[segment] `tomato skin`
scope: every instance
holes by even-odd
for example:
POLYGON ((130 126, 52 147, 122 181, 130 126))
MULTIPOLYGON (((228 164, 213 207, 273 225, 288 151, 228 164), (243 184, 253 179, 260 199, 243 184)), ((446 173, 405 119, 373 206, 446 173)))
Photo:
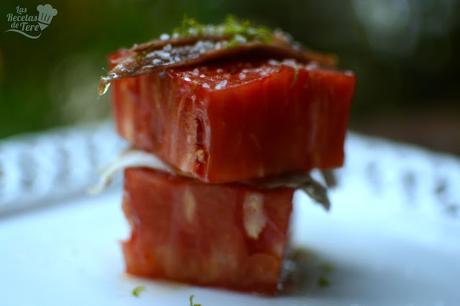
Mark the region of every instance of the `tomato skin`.
POLYGON ((250 64, 238 62, 216 66, 181 69, 117 80, 113 82, 112 102, 118 133, 137 147, 154 153, 163 160, 182 172, 208 183, 222 183, 247 180, 293 172, 307 172, 314 168, 333 168, 342 166, 344 159, 343 148, 350 106, 355 84, 354 74, 302 65, 296 69, 287 65, 272 65, 262 61, 250 64), (216 89, 223 75, 228 75, 228 86, 216 89), (248 77, 245 81, 238 81, 242 70, 249 70, 248 77), (238 69, 238 65, 249 65, 249 69, 238 69), (259 75, 251 71, 263 71, 259 75), (192 75, 193 70, 197 70, 198 74, 192 75))
POLYGON ((158 279, 164 279, 189 283, 204 286, 220 287, 243 291, 275 294, 280 280, 281 267, 288 236, 289 221, 292 208, 292 200, 293 190, 289 188, 262 189, 235 184, 209 185, 195 180, 148 169, 132 168, 125 171, 123 208, 132 228, 131 238, 123 244, 127 272, 135 275, 158 279), (257 199, 261 204, 257 214, 249 214, 249 216, 263 216, 263 227, 255 227, 260 231, 248 231, 247 224, 248 213, 253 199, 257 199))

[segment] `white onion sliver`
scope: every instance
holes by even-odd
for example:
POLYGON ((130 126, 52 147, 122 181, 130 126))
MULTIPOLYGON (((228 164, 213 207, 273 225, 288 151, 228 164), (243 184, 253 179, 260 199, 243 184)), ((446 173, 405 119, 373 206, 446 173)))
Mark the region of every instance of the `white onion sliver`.
POLYGON ((127 168, 140 167, 144 167, 167 172, 174 173, 172 169, 153 154, 144 151, 134 150, 129 150, 124 153, 120 155, 117 159, 108 165, 102 172, 99 180, 96 186, 92 187, 87 191, 91 194, 97 194, 103 191, 110 183, 113 176, 120 171, 127 168))
MULTIPOLYGON (((130 149, 122 154, 102 171, 101 176, 97 185, 89 189, 88 193, 93 194, 97 194, 106 189, 111 182, 112 177, 118 172, 127 168, 144 167, 175 174, 174 170, 158 158, 153 154, 143 151, 130 149)), ((307 174, 302 174, 298 175, 291 175, 265 181, 254 182, 243 182, 243 184, 261 188, 265 188, 288 187, 302 190, 317 203, 321 205, 325 210, 330 210, 330 203, 327 192, 327 188, 307 174)))

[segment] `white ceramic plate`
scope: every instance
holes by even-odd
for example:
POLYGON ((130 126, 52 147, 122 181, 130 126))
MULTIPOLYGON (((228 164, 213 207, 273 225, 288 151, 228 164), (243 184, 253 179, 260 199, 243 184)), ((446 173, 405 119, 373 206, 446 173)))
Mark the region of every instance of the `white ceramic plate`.
POLYGON ((379 213, 373 208, 353 204, 339 194, 334 194, 335 209, 326 214, 319 206, 312 204, 303 194, 296 194, 296 207, 293 233, 294 245, 306 248, 312 257, 307 281, 299 291, 273 298, 150 281, 127 276, 123 272, 124 267, 118 242, 126 236, 128 230, 120 209, 120 193, 114 192, 102 196, 81 199, 43 210, 29 212, 3 219, 0 223, 0 305, 8 306, 43 305, 51 306, 92 305, 124 306, 135 305, 189 305, 188 298, 193 294, 196 302, 204 306, 247 305, 316 305, 459 305, 460 299, 459 283, 460 269, 460 229, 457 223, 439 222, 400 212, 379 213), (137 286, 145 286, 145 291, 135 298, 130 291, 137 286), (330 282, 328 287, 317 286, 317 278, 322 276, 330 282), (332 268, 325 271, 321 267, 325 262, 332 268))
POLYGON ((0 191, 0 306, 72 306, 189 305, 188 296, 195 295, 195 302, 204 306, 247 305, 313 306, 330 305, 373 305, 460 306, 460 160, 452 156, 430 152, 411 146, 350 134, 346 146, 347 165, 338 172, 339 186, 332 194, 333 211, 326 213, 301 193, 296 194, 293 222, 293 247, 306 250, 308 258, 297 271, 303 281, 297 289, 273 298, 150 281, 126 276, 118 242, 129 234, 120 207, 120 180, 109 193, 96 197, 83 196, 83 192, 97 176, 96 169, 111 160, 123 146, 110 125, 102 124, 97 126, 60 130, 38 135, 22 137, 0 142, 0 191), (131 293, 136 286, 146 286, 138 298, 131 293), (318 286, 319 277, 325 279, 330 286, 318 286))

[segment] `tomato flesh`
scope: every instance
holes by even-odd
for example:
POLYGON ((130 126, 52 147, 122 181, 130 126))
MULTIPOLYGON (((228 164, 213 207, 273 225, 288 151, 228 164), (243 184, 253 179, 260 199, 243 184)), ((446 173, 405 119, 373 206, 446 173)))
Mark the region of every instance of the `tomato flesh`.
POLYGON ((292 205, 293 190, 288 188, 262 189, 235 184, 210 185, 191 179, 148 169, 133 168, 125 170, 123 208, 132 228, 131 238, 122 244, 128 273, 140 276, 184 282, 204 286, 221 287, 244 291, 274 294, 279 286, 281 266, 288 237, 288 228, 292 205))
POLYGON ((204 182, 215 183, 232 182, 277 175, 290 172, 307 172, 314 168, 326 169, 342 166, 344 158, 343 148, 349 110, 356 78, 352 74, 289 61, 277 62, 270 60, 244 60, 210 64, 197 67, 174 69, 113 81, 112 100, 118 133, 141 149, 152 152, 177 169, 204 182))

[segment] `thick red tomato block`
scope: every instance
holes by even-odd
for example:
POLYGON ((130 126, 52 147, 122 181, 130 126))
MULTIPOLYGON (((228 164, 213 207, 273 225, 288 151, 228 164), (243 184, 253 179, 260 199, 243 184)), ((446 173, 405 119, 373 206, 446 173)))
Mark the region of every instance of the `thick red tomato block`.
POLYGON ((209 185, 195 180, 148 169, 132 168, 125 171, 123 208, 132 228, 131 238, 122 244, 128 273, 149 278, 170 280, 205 286, 222 287, 236 290, 275 294, 279 285, 281 268, 287 240, 293 190, 289 188, 261 189, 234 184, 209 185))
POLYGON ((306 172, 314 168, 332 168, 342 166, 344 159, 344 142, 349 110, 356 80, 352 74, 289 62, 261 61, 249 61, 208 65, 195 68, 179 69, 113 81, 112 101, 118 133, 137 147, 154 153, 166 162, 183 172, 206 182, 217 183, 239 181, 276 175, 289 172, 306 172))

